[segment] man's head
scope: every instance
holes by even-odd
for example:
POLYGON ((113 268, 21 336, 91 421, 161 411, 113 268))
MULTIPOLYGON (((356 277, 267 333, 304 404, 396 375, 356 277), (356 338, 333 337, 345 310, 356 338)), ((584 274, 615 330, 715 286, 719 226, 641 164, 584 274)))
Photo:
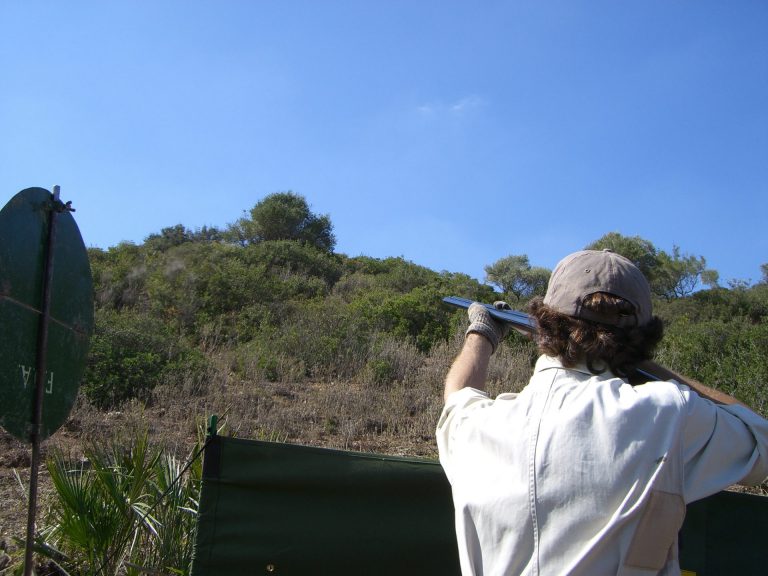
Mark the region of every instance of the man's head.
POLYGON ((537 324, 537 341, 541 352, 561 359, 565 366, 573 366, 583 361, 595 373, 607 367, 614 373, 621 376, 629 376, 638 362, 649 359, 663 334, 663 327, 659 318, 652 316, 651 293, 647 280, 634 264, 623 256, 607 251, 581 251, 567 256, 559 262, 551 276, 545 297, 534 299, 528 307, 537 324))
POLYGON ((571 254, 560 261, 551 275, 544 300, 544 304, 559 312, 570 316, 621 327, 643 326, 651 320, 652 314, 651 294, 649 285, 642 273, 630 260, 609 250, 597 251, 585 250, 571 254), (617 310, 617 314, 613 316, 602 314, 585 306, 588 297, 596 293, 609 294, 622 299, 632 305, 633 310, 630 315, 617 310))

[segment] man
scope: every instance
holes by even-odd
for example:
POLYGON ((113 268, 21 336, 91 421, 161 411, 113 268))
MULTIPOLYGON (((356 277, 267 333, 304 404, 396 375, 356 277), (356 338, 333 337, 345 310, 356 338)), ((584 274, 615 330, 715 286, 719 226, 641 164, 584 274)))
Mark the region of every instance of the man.
POLYGON ((609 251, 581 251, 564 258, 552 273, 545 298, 532 301, 530 311, 537 324, 536 340, 541 354, 528 386, 518 394, 502 394, 492 401, 484 391, 489 360, 508 328, 491 317, 483 306, 474 303, 468 310, 470 322, 463 347, 445 380, 445 406, 436 431, 441 461, 452 486, 462 573, 466 575, 617 575, 679 574, 676 539, 688 504, 737 483, 758 484, 768 477, 768 422, 728 396, 692 382, 654 381, 634 386, 628 381, 638 367, 665 378, 674 376, 648 360, 662 335, 661 321, 652 315, 650 289, 641 272, 628 259, 609 251))

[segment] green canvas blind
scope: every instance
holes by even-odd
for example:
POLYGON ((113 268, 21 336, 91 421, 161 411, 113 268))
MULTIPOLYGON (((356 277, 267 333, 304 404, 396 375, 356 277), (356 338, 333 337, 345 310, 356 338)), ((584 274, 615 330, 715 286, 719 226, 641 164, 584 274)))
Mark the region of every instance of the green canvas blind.
MULTIPOLYGON (((377 576, 382 575, 449 576, 460 575, 450 487, 440 465, 435 461, 387 456, 213 436, 206 449, 192 576, 287 575, 377 576)), ((768 531, 768 497, 724 492, 690 505, 680 537, 680 556, 683 573, 699 576, 722 576, 764 574, 768 560, 764 539, 768 531)))
POLYGON ((237 575, 371 575, 421 574, 460 575, 450 487, 438 462, 230 438, 215 436, 206 448, 193 571, 193 576, 237 575))

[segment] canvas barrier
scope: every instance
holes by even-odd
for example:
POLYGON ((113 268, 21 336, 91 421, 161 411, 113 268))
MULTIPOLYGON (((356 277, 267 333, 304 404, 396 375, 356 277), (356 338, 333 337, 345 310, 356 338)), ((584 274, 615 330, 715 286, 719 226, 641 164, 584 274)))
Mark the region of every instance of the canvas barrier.
MULTIPOLYGON (((215 436, 210 438, 205 453, 203 478, 192 576, 289 575, 375 576, 380 575, 459 575, 450 487, 437 461, 395 457, 215 436)), ((724 492, 689 506, 680 541, 681 568, 699 576, 763 574, 768 560, 764 538, 768 531, 768 497, 724 492)))
POLYGON ((453 526, 453 510, 450 487, 438 462, 392 457, 215 436, 206 447, 193 576, 282 575, 370 575, 425 574, 458 575, 458 557, 453 526))

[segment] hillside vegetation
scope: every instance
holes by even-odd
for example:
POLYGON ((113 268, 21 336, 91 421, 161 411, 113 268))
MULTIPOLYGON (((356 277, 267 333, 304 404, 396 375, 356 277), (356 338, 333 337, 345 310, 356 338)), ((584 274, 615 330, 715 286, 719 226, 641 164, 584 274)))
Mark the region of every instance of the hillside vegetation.
MULTIPOLYGON (((512 255, 486 267, 487 280, 503 291, 502 295, 464 274, 434 271, 400 258, 351 257, 333 252, 335 242, 329 217, 313 215, 304 198, 288 192, 269 196, 226 230, 206 228, 192 232, 180 224, 149 236, 142 245, 126 243, 107 249, 89 249, 96 289, 96 328, 83 389, 88 400, 100 409, 115 409, 129 399, 148 401, 159 385, 187 393, 198 392, 210 385, 211 369, 225 367, 229 375, 258 385, 265 382, 294 384, 340 381, 387 387, 408 380, 408 372, 456 336, 464 322, 463 314, 440 303, 443 296, 454 295, 482 301, 505 298, 518 308, 545 289, 549 270, 530 266, 526 255, 512 255)), ((684 254, 675 246, 671 255, 655 248, 649 240, 610 232, 587 247, 609 247, 635 261, 646 274, 657 297, 656 311, 665 321, 668 332, 657 358, 669 367, 733 394, 761 410, 765 407, 761 384, 768 381, 768 284, 732 281, 730 288, 718 287, 717 271, 707 270, 704 258, 684 254), (705 282, 710 288, 697 290, 705 282)), ((508 345, 525 349, 525 342, 513 341, 508 345)))

